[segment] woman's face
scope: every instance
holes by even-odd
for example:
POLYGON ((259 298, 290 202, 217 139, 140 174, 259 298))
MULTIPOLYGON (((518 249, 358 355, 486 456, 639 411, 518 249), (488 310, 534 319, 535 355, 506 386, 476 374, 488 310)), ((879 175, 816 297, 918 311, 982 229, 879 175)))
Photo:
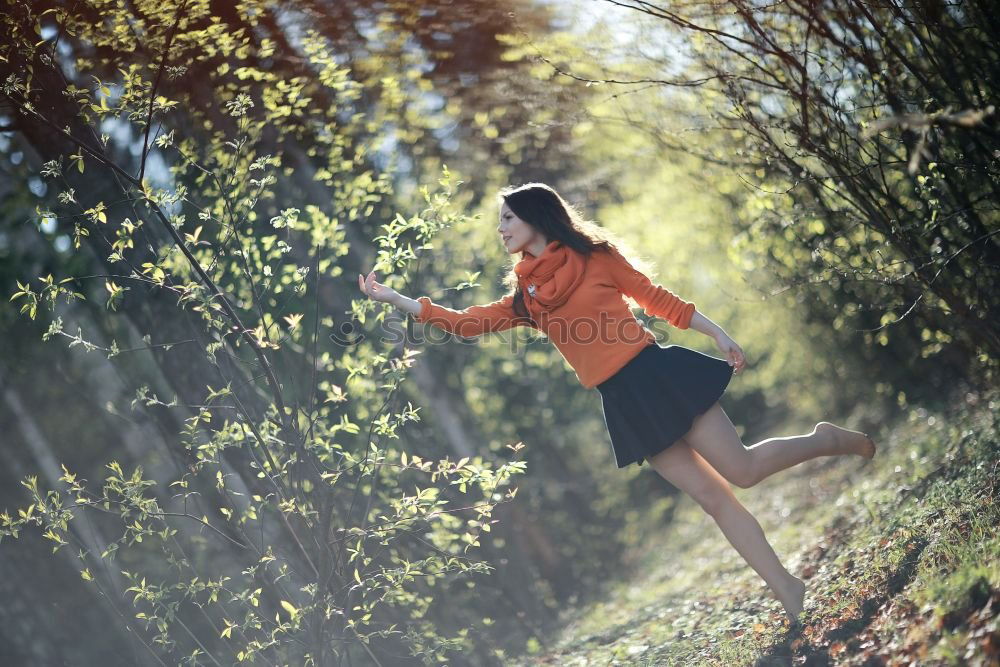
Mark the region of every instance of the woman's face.
POLYGON ((501 237, 501 241, 509 255, 531 248, 545 247, 544 236, 528 223, 521 219, 508 207, 507 203, 503 201, 500 212, 500 221, 497 229, 501 237))

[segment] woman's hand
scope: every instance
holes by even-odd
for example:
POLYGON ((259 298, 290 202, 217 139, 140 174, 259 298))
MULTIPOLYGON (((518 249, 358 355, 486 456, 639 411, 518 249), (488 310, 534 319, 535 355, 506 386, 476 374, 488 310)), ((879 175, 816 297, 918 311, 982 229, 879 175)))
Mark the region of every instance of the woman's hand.
POLYGON ((734 368, 734 373, 739 373, 745 366, 746 362, 744 354, 742 349, 728 334, 720 333, 715 338, 716 343, 727 359, 727 363, 734 368))
POLYGON ((400 295, 391 288, 374 280, 375 272, 373 269, 366 278, 359 274, 359 287, 361 291, 374 300, 394 304, 400 295))

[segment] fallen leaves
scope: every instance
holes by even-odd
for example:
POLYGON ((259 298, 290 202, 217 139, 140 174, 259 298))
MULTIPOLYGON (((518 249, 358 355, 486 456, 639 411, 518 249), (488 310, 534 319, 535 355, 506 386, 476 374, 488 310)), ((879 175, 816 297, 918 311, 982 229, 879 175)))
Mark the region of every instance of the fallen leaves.
MULTIPOLYGON (((676 622, 648 636, 632 636, 618 628, 607 633, 603 646, 588 647, 560 657, 556 664, 600 664, 637 658, 663 660, 665 664, 733 664, 751 655, 757 664, 831 664, 855 666, 940 664, 944 654, 971 665, 1000 665, 1000 593, 990 576, 955 575, 959 567, 975 573, 971 549, 988 557, 990 552, 981 550, 984 527, 1000 524, 1000 504, 992 491, 992 475, 975 476, 976 462, 940 452, 946 472, 912 481, 921 492, 906 500, 872 501, 869 508, 870 521, 845 511, 813 534, 821 534, 788 561, 796 575, 809 580, 802 627, 788 627, 784 614, 763 611, 776 605, 762 588, 723 569, 713 571, 719 582, 726 581, 727 595, 703 599, 704 589, 699 587, 668 615, 676 622)), ((651 617, 660 618, 663 612, 651 605, 651 617)), ((880 488, 877 480, 868 480, 866 489, 880 488)), ((993 455, 984 448, 976 456, 993 455)))

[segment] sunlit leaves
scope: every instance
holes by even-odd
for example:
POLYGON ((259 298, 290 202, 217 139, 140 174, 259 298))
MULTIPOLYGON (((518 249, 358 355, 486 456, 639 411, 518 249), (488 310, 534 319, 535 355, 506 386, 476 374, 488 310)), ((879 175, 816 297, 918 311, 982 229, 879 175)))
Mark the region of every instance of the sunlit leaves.
POLYGON ((166 274, 163 268, 151 262, 144 262, 141 268, 143 274, 149 276, 152 281, 159 285, 163 285, 166 274))
POLYGON ((184 239, 188 244, 195 245, 199 243, 199 237, 203 229, 203 225, 199 225, 194 231, 193 233, 184 233, 184 239))
MULTIPOLYGON (((175 461, 183 472, 160 487, 113 462, 98 485, 65 474, 82 507, 98 510, 115 537, 88 556, 127 563, 82 570, 103 586, 122 570, 138 621, 129 626, 165 655, 197 638, 209 651, 184 649, 190 664, 206 662, 204 653, 224 649, 226 659, 286 661, 299 646, 298 624, 316 627, 345 612, 357 633, 385 631, 386 604, 398 618, 427 609, 418 576, 441 581, 452 571, 478 568, 404 539, 410 507, 396 513, 389 500, 409 493, 396 473, 423 477, 416 501, 439 541, 457 555, 462 545, 478 545, 472 530, 490 528, 481 514, 469 525, 453 503, 514 472, 483 477, 491 462, 471 459, 431 480, 435 454, 410 458, 400 472, 392 443, 407 447, 406 422, 417 421, 418 409, 404 400, 379 408, 383 396, 399 391, 414 358, 411 348, 390 357, 369 349, 343 359, 319 325, 316 345, 306 345, 315 317, 325 328, 344 315, 319 299, 339 294, 344 255, 364 250, 348 246, 386 219, 390 222, 377 240, 382 263, 406 274, 437 231, 465 219, 466 200, 453 204, 456 183, 449 172, 435 185, 433 158, 412 167, 427 172, 408 199, 394 191, 401 177, 387 137, 409 151, 441 122, 408 109, 434 87, 412 57, 400 63, 373 53, 363 66, 338 64, 342 46, 309 29, 296 32, 294 55, 282 42, 240 29, 212 14, 207 0, 190 0, 177 24, 175 48, 163 53, 180 4, 140 0, 137 5, 106 6, 95 24, 85 12, 67 21, 65 62, 73 72, 64 96, 71 109, 66 129, 122 167, 115 173, 90 152, 71 148, 41 170, 61 206, 46 219, 74 230, 75 247, 92 243, 107 271, 79 273, 90 294, 107 294, 106 308, 120 311, 130 290, 128 331, 152 312, 141 342, 109 337, 99 347, 75 324, 64 332, 62 318, 53 320, 44 338, 105 352, 118 363, 141 355, 157 377, 137 392, 121 424, 170 410, 179 424, 175 461), (335 516, 332 524, 351 528, 353 565, 344 569, 320 523, 320 508, 337 508, 357 488, 371 514, 335 516), (352 600, 348 609, 319 583, 324 577, 336 587, 353 581, 369 599, 352 600), (215 630, 192 626, 192 637, 179 630, 178 618, 201 618, 192 604, 209 614, 215 630), (247 578, 224 585, 216 558, 247 578), (270 369, 287 395, 282 411, 266 375, 270 369), (140 185, 127 180, 144 154, 149 159, 140 185), (465 474, 460 488, 442 483, 446 474, 465 474), (318 579, 306 564, 311 560, 328 568, 318 579), (170 497, 170 514, 158 510, 158 498, 170 497), (170 348, 190 342, 190 359, 170 348), (170 63, 159 77, 161 57, 170 63)), ((39 288, 29 279, 9 299, 35 318, 39 305, 82 294, 51 278, 39 288)), ((236 9, 240 22, 269 31, 260 21, 269 8, 252 2, 236 9)), ((430 632, 411 641, 415 655, 448 645, 430 632)), ((70 533, 52 521, 39 532, 58 546, 70 533)), ((44 515, 38 498, 18 515, 28 523, 44 515)), ((10 90, 25 93, 31 86, 8 80, 10 90)), ((22 525, 8 515, 6 536, 22 525)))
POLYGON ((42 283, 41 291, 37 292, 33 291, 28 284, 17 281, 18 290, 11 295, 8 300, 24 299, 20 313, 27 313, 32 320, 36 317, 38 305, 46 300, 51 308, 54 308, 57 299, 61 296, 68 301, 75 299, 85 300, 84 295, 69 288, 63 286, 74 278, 65 278, 56 283, 51 273, 43 277, 38 277, 37 280, 42 283))
POLYGON ((340 386, 330 383, 326 383, 326 386, 321 388, 325 394, 324 403, 341 403, 347 400, 347 395, 340 386))
POLYGON ((62 175, 62 169, 58 160, 51 160, 44 163, 40 173, 47 178, 56 178, 62 175))
POLYGON ((245 115, 254 105, 253 101, 247 93, 239 93, 234 99, 224 104, 227 111, 231 116, 238 117, 245 115))
POLYGON ((294 618, 299 614, 299 610, 292 604, 285 600, 281 600, 281 607, 287 612, 294 618))
POLYGON ((28 314, 31 319, 35 318, 37 311, 37 307, 39 300, 39 295, 30 289, 29 285, 23 285, 20 281, 16 281, 19 289, 9 298, 9 302, 19 298, 24 298, 25 302, 22 306, 20 312, 28 314))
POLYGON ((124 297, 124 293, 131 288, 121 286, 111 280, 105 280, 105 289, 109 294, 106 303, 106 307, 111 310, 116 310, 124 297))
POLYGON ((270 221, 271 226, 277 228, 283 228, 288 226, 292 226, 298 221, 299 209, 295 208, 288 208, 281 211, 280 215, 272 217, 270 221))
POLYGON ((155 146, 162 149, 172 146, 174 142, 174 134, 175 130, 169 130, 171 131, 158 135, 154 142, 155 146))

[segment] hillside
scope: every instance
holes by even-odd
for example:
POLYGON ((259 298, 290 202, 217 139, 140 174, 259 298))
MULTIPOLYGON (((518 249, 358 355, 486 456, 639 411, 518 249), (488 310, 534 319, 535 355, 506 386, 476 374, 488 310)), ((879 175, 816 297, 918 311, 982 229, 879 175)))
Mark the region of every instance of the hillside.
POLYGON ((804 577, 808 587, 802 630, 790 630, 780 607, 707 516, 686 497, 679 503, 673 522, 650 540, 641 557, 648 574, 621 588, 607 600, 585 609, 566 609, 562 632, 546 647, 530 643, 520 665, 811 665, 1000 664, 1000 547, 997 473, 1000 392, 982 396, 971 394, 941 413, 906 405, 901 423, 888 424, 873 434, 881 449, 874 460, 822 458, 783 472, 750 489, 734 489, 741 501, 755 514, 790 571, 804 577))

